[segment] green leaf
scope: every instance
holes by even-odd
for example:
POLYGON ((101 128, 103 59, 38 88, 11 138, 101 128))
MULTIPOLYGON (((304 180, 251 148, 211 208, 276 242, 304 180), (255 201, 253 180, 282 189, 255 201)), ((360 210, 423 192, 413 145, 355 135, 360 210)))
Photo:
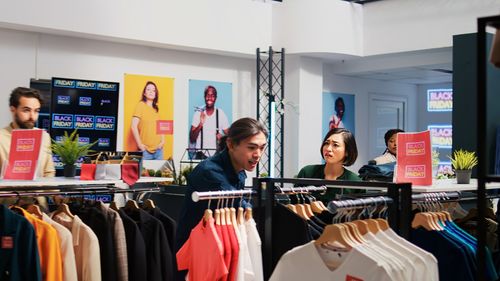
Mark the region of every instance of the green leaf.
POLYGON ((89 152, 94 152, 90 148, 98 142, 96 141, 89 144, 81 144, 78 142, 79 138, 76 128, 69 136, 67 131, 65 131, 62 140, 58 142, 53 139, 52 140, 51 148, 53 153, 59 156, 62 162, 67 165, 71 165, 75 163, 81 157, 87 156, 89 152))
POLYGON ((448 156, 455 170, 470 170, 474 168, 478 163, 478 161, 477 157, 474 152, 469 151, 461 149, 454 151, 453 156, 453 157, 448 156))

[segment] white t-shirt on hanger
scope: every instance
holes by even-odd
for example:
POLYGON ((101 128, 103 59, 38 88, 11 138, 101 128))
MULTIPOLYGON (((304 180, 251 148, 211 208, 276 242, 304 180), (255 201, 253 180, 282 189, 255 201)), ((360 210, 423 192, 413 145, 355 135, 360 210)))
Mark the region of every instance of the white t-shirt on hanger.
POLYGON ((284 281, 325 280, 345 280, 356 281, 360 280, 367 281, 380 281, 397 280, 391 278, 388 273, 382 262, 378 261, 371 257, 366 255, 355 246, 352 250, 346 253, 342 253, 314 246, 314 240, 304 245, 296 247, 286 253, 282 256, 269 280, 272 281, 284 281), (330 262, 340 264, 336 269, 332 270, 325 264, 330 262))

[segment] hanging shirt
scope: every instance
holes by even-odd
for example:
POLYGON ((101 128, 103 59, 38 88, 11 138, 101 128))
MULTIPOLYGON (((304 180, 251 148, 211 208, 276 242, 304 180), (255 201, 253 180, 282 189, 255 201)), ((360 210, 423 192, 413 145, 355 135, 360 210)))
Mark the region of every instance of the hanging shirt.
POLYGON ((42 271, 42 280, 52 281, 53 280, 62 280, 63 273, 62 268, 61 248, 57 231, 49 224, 37 218, 23 209, 18 207, 13 207, 17 210, 20 211, 25 218, 34 226, 36 234, 39 253, 40 255, 40 263, 42 271))
POLYGON ((101 268, 100 257, 99 242, 97 237, 93 231, 86 225, 82 221, 76 214, 73 219, 63 213, 59 213, 51 216, 52 219, 64 226, 71 231, 73 239, 73 243, 78 277, 78 281, 101 281, 101 268))
MULTIPOLYGON (((387 281, 392 280, 387 271, 379 262, 364 254, 354 247, 347 253, 343 254, 342 260, 338 261, 340 264, 336 269, 332 270, 326 265, 324 259, 319 253, 322 249, 317 249, 313 241, 304 245, 296 247, 283 255, 273 272, 269 280, 272 281, 301 281, 314 279, 315 280, 343 280, 356 281, 360 280, 367 281, 387 281)), ((338 260, 339 253, 331 251, 325 252, 323 256, 329 255, 329 259, 334 260, 338 260)))
POLYGON ((247 236, 247 242, 249 254, 254 274, 254 280, 259 281, 264 281, 263 272, 262 252, 261 249, 262 243, 259 234, 257 230, 256 224, 253 218, 245 221, 245 225, 247 236))
POLYGON ((429 231, 419 228, 417 229, 412 229, 410 234, 411 242, 434 255, 438 261, 439 275, 439 280, 441 281, 454 280, 475 280, 475 277, 468 262, 466 254, 463 250, 443 236, 437 231, 429 231))
POLYGON ((130 210, 125 209, 125 213, 133 220, 136 222, 142 234, 146 247, 147 269, 147 276, 146 280, 151 281, 172 280, 173 276, 172 257, 167 238, 161 222, 142 209, 130 210))
POLYGON ((248 240, 246 227, 244 222, 238 226, 240 235, 239 254, 238 272, 237 281, 248 281, 255 280, 255 276, 250 255, 248 247, 248 240))
POLYGON ((34 226, 29 223, 27 219, 13 212, 0 203, 0 280, 23 281, 41 281, 42 277, 37 243, 34 226))
POLYGON ((214 219, 212 217, 207 221, 201 220, 196 227, 192 230, 188 240, 177 253, 178 270, 189 270, 189 281, 216 281, 224 277, 228 274, 228 270, 224 262, 223 251, 223 245, 216 232, 214 224, 214 219))
POLYGON ((420 280, 439 281, 439 274, 438 270, 437 259, 430 253, 426 251, 405 239, 401 237, 397 234, 390 228, 389 228, 383 232, 394 242, 397 242, 408 249, 414 254, 419 256, 424 261, 427 272, 427 277, 420 280))
POLYGON ((234 228, 232 225, 226 225, 229 241, 230 239, 231 255, 231 261, 229 269, 228 280, 233 281, 235 281, 237 276, 237 270, 239 259, 239 248, 237 239, 234 228))
POLYGON ((116 259, 115 248, 113 236, 113 224, 109 221, 106 213, 96 206, 95 206, 76 209, 71 208, 73 213, 78 215, 85 224, 90 227, 97 237, 99 241, 100 256, 101 268, 102 280, 116 280, 117 276, 116 259))
MULTIPOLYGON (((191 231, 197 224, 203 216, 204 212, 208 207, 208 201, 193 202, 191 196, 194 191, 198 191, 233 190, 239 190, 244 188, 246 174, 244 170, 237 173, 233 167, 227 149, 199 163, 189 175, 187 181, 188 185, 186 191, 182 208, 180 212, 176 237, 176 251, 180 248, 187 239, 191 231)), ((235 200, 235 204, 239 204, 239 200, 235 200)), ((215 207, 214 203, 211 207, 215 207)))
POLYGON ((73 242, 73 238, 71 232, 66 228, 60 224, 51 219, 46 213, 42 213, 42 220, 50 224, 57 232, 59 239, 60 243, 60 247, 62 262, 63 276, 63 280, 77 280, 77 271, 74 250, 73 242))
POLYGON ((132 258, 127 258, 128 264, 128 276, 130 281, 143 281, 147 275, 146 252, 146 248, 143 236, 136 223, 127 215, 123 209, 120 209, 118 212, 123 222, 126 237, 127 247, 127 256, 132 258))
POLYGON ((171 251, 172 261, 172 268, 174 269, 177 267, 176 264, 174 247, 177 224, 173 219, 166 214, 161 211, 160 208, 157 207, 153 209, 147 210, 146 211, 161 222, 165 231, 169 246, 171 251))
POLYGON ((118 281, 128 281, 128 265, 127 250, 126 237, 124 228, 122 220, 118 213, 114 210, 110 208, 103 203, 99 201, 97 206, 102 209, 100 210, 107 215, 107 219, 111 224, 113 228, 113 233, 115 253, 116 258, 117 278, 118 281))

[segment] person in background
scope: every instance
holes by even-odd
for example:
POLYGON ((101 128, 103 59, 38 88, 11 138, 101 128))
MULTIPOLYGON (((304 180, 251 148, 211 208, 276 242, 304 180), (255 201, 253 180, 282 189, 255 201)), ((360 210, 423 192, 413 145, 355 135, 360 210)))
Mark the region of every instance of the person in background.
MULTIPOLYGON (((41 106, 43 102, 42 98, 38 90, 30 88, 20 87, 16 87, 11 93, 9 101, 10 111, 12 115, 12 122, 6 127, 0 130, 0 171, 2 166, 8 162, 11 143, 12 131, 14 129, 34 129, 38 118, 41 106)), ((42 145, 38 162, 37 177, 55 177, 55 166, 52 158, 51 143, 51 139, 48 133, 45 130, 42 135, 42 145)))
POLYGON ((142 93, 140 102, 137 105, 132 118, 131 127, 132 133, 137 145, 138 149, 143 152, 143 160, 159 160, 163 159, 163 148, 165 141, 164 135, 159 135, 156 130, 157 122, 160 118, 158 103, 159 93, 158 89, 155 83, 151 81, 148 81, 145 86, 142 93))
MULTIPOLYGON (((30 88, 20 87, 16 87, 11 93, 9 101, 9 105, 12 116, 12 121, 8 126, 0 130, 0 171, 7 164, 9 158, 12 134, 12 129, 34 129, 37 121, 43 100, 38 90, 30 88)), ((56 172, 52 156, 51 143, 51 138, 47 132, 43 130, 42 137, 42 141, 38 163, 37 172, 36 176, 40 178, 43 177, 54 177, 56 172)), ((0 199, 0 204, 13 204, 16 202, 21 205, 33 201, 33 197, 27 198, 22 197, 17 199, 0 199)), ((39 196, 35 198, 39 206, 44 210, 48 210, 48 205, 45 197, 39 196)))
POLYGON ((344 125, 342 121, 344 115, 345 109, 345 105, 344 101, 342 97, 338 97, 335 101, 335 113, 337 114, 332 115, 329 122, 329 128, 330 130, 336 128, 344 128, 344 125))
MULTIPOLYGON (((263 124, 256 120, 251 118, 243 118, 234 122, 228 129, 228 134, 220 140, 227 145, 221 151, 199 163, 189 175, 187 179, 187 188, 183 204, 178 221, 175 250, 177 252, 187 240, 192 229, 199 223, 203 216, 204 212, 208 207, 208 201, 193 202, 191 196, 194 191, 202 192, 206 191, 227 190, 238 190, 244 188, 246 176, 246 171, 253 171, 259 162, 262 155, 267 144, 267 130, 263 124)), ((210 205, 214 209, 216 204, 210 205)))
MULTIPOLYGON (((320 150, 321 155, 325 161, 325 164, 313 165, 309 165, 302 168, 299 172, 297 178, 311 178, 331 180, 356 181, 361 181, 358 175, 345 168, 346 166, 350 166, 356 161, 358 154, 356 142, 354 137, 351 132, 346 129, 340 128, 334 128, 327 133, 322 143, 320 150)), ((324 195, 319 195, 317 198, 326 203, 329 201, 336 199, 336 195, 341 193, 345 194, 362 192, 362 190, 348 189, 329 188, 324 195)))
POLYGON ((222 109, 215 107, 215 104, 217 100, 217 91, 215 87, 209 84, 204 91, 205 108, 202 107, 195 111, 191 125, 189 139, 190 141, 189 148, 194 149, 217 149, 217 145, 220 141, 221 137, 228 132, 229 123, 226 115, 222 109))
POLYGON ((397 154, 397 134, 404 131, 400 129, 390 129, 385 133, 384 138, 386 146, 386 148, 383 154, 379 156, 374 159, 377 165, 386 164, 394 162, 396 162, 397 158, 396 156, 397 154))

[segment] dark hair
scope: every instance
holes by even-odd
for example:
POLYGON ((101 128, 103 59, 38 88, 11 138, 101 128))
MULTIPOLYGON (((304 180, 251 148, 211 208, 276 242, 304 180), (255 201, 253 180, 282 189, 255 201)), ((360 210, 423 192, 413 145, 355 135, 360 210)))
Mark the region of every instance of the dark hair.
POLYGON ((159 110, 159 108, 157 104, 158 103, 159 91, 157 86, 154 82, 150 81, 147 81, 146 85, 145 85, 143 90, 142 93, 141 97, 141 101, 146 102, 145 92, 148 85, 153 85, 155 88, 156 93, 153 102, 152 106, 156 111, 157 113, 159 110))
POLYGON ((212 89, 213 92, 216 98, 217 98, 217 91, 215 87, 211 85, 209 85, 205 88, 204 92, 204 96, 205 98, 208 93, 208 90, 211 89, 212 89))
POLYGON ((385 133, 384 138, 386 146, 388 146, 388 142, 393 135, 401 132, 404 132, 404 130, 400 129, 391 129, 389 130, 385 133))
POLYGON ((345 105, 344 101, 342 97, 338 97, 335 101, 334 106, 336 110, 337 104, 342 104, 342 106, 344 109, 345 111, 345 105))
POLYGON ((351 166, 357 160, 358 152, 356 142, 353 134, 349 130, 342 128, 333 128, 328 132, 323 140, 320 150, 321 155, 324 160, 323 152, 323 148, 325 144, 329 137, 335 134, 341 134, 345 145, 345 152, 346 156, 343 164, 346 166, 351 166))
POLYGON ((16 87, 18 88, 13 89, 10 96, 9 102, 9 106, 12 106, 17 108, 19 106, 19 102, 21 97, 30 98, 37 98, 41 105, 43 104, 43 100, 41 96, 39 91, 37 89, 22 87, 16 87))
POLYGON ((254 136, 262 132, 267 139, 268 133, 266 127, 260 122, 252 118, 245 117, 247 118, 242 118, 237 120, 230 125, 227 135, 222 137, 219 142, 217 151, 221 151, 227 147, 226 140, 229 139, 233 144, 238 144, 245 139, 249 137, 254 136))

